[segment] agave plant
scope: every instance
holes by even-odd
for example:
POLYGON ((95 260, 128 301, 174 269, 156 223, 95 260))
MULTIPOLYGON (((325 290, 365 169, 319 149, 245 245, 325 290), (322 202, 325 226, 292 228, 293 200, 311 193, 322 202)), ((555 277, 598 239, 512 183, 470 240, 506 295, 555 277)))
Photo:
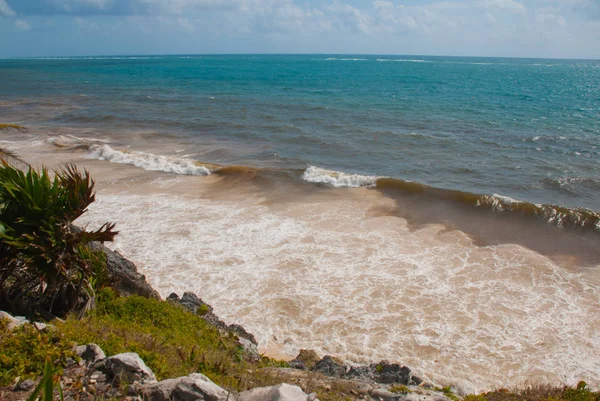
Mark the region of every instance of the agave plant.
POLYGON ((95 199, 94 182, 87 171, 81 172, 71 163, 51 175, 45 167, 38 171, 30 166, 22 170, 9 163, 5 153, 0 150, 0 303, 12 310, 28 314, 39 314, 47 318, 64 314, 86 303, 93 295, 92 283, 95 274, 93 263, 86 256, 86 244, 92 241, 112 241, 116 234, 113 223, 105 223, 96 231, 81 230, 73 227, 72 222, 82 215, 95 199))

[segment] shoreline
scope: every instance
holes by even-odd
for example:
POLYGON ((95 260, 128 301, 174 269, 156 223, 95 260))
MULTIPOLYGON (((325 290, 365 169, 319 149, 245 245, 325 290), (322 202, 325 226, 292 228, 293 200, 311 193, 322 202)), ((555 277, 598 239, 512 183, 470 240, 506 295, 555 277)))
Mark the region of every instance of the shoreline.
MULTIPOLYGON (((405 226, 401 218, 384 213, 372 216, 368 214, 376 207, 390 207, 390 198, 376 198, 372 196, 373 192, 363 188, 346 189, 319 187, 319 192, 311 198, 302 197, 300 201, 264 206, 264 200, 255 197, 257 193, 266 198, 262 185, 256 186, 253 180, 241 180, 215 176, 203 177, 178 176, 146 171, 129 166, 117 165, 95 160, 81 159, 81 154, 59 150, 54 156, 58 160, 65 157, 79 157, 83 165, 92 166, 92 176, 100 180, 97 204, 90 211, 92 218, 86 221, 102 220, 117 221, 123 230, 120 245, 115 246, 133 255, 133 259, 139 262, 144 273, 152 275, 159 284, 163 296, 176 289, 177 292, 189 290, 202 294, 212 286, 209 299, 219 297, 217 288, 229 288, 231 275, 252 273, 248 270, 236 270, 244 266, 234 258, 242 260, 241 250, 261 251, 259 259, 246 261, 248 268, 266 263, 263 269, 246 277, 246 284, 250 279, 259 284, 278 265, 287 263, 275 256, 290 251, 286 244, 303 245, 305 251, 312 249, 330 252, 332 248, 314 248, 331 239, 322 234, 324 228, 345 241, 331 243, 339 248, 333 259, 325 259, 322 264, 323 269, 337 258, 346 263, 361 262, 365 265, 351 265, 346 269, 341 265, 334 265, 339 271, 318 270, 319 276, 311 278, 315 270, 305 269, 297 278, 303 282, 285 281, 293 272, 282 272, 275 280, 286 283, 290 289, 267 297, 263 304, 256 304, 249 294, 235 292, 219 301, 218 308, 231 321, 239 321, 239 316, 246 314, 245 320, 257 326, 252 330, 264 338, 260 342, 267 345, 274 334, 280 340, 282 345, 266 346, 266 350, 294 357, 283 350, 289 340, 289 332, 302 340, 301 336, 312 335, 311 322, 301 321, 304 312, 324 313, 318 309, 320 303, 326 305, 332 299, 352 293, 352 288, 342 286, 350 284, 349 277, 354 277, 358 269, 381 266, 378 259, 370 263, 373 253, 366 248, 364 254, 345 256, 343 251, 349 242, 359 246, 351 235, 359 226, 365 230, 365 236, 359 237, 361 241, 373 236, 373 230, 381 230, 381 241, 371 244, 372 248, 387 252, 386 257, 400 259, 396 252, 407 248, 409 244, 401 243, 387 250, 381 247, 390 242, 390 234, 412 235, 416 241, 409 246, 414 247, 422 243, 430 244, 432 237, 441 239, 439 245, 446 247, 457 241, 459 246, 467 246, 470 253, 492 251, 509 261, 508 255, 524 251, 516 246, 487 247, 472 243, 471 239, 457 232, 444 232, 444 228, 429 224, 417 229, 410 228, 405 231, 405 226), (185 243, 191 239, 201 242, 207 253, 222 254, 223 260, 234 265, 212 264, 209 259, 194 263, 195 254, 188 254, 190 250, 180 250, 163 258, 155 252, 185 243), (290 292, 300 294, 296 299, 311 298, 313 293, 303 293, 307 288, 321 286, 323 278, 333 275, 338 281, 325 289, 329 298, 319 298, 315 305, 303 306, 289 296, 290 292), (258 237, 259 245, 239 243, 235 238, 253 230, 262 226, 261 235, 281 234, 281 227, 294 230, 288 235, 274 238, 276 242, 258 237), (322 211, 340 213, 348 220, 342 223, 333 219, 324 226, 322 221, 315 220, 301 226, 297 224, 302 219, 319 217, 322 211), (284 316, 285 320, 273 322, 273 318, 265 322, 259 315, 265 308, 274 306, 277 314, 284 316), (238 231, 228 232, 228 224, 240 224, 239 220, 230 220, 237 215, 249 220, 238 231), (246 312, 240 307, 232 317, 231 309, 223 309, 231 302, 240 302, 249 304, 246 312), (192 271, 178 281, 173 280, 182 270, 195 269, 198 264, 210 264, 204 270, 192 271), (131 218, 136 218, 140 208, 149 216, 158 221, 141 220, 132 222, 131 218), (135 195, 125 189, 133 184, 135 188, 143 188, 143 192, 135 195), (202 221, 203 225, 195 232, 192 221, 202 221), (230 252, 223 252, 222 244, 230 244, 230 252), (341 205, 338 197, 343 190, 345 204, 341 205), (276 244, 277 255, 266 252, 276 244), (366 198, 378 203, 363 205, 366 198), (229 199, 227 208, 223 206, 223 199, 229 199), (169 215, 180 215, 174 222, 169 215), (231 198, 232 191, 238 192, 237 197, 231 198), (161 273, 163 266, 172 269, 161 273), (156 197, 156 193, 162 193, 163 198, 156 197), (289 330, 291 321, 294 325, 293 330, 289 330), (193 192, 188 194, 191 182, 193 192), (212 229, 210 224, 219 224, 212 229), (273 331, 273 327, 279 327, 278 331, 273 331), (336 223, 335 231, 330 228, 336 223), (162 247, 156 247, 157 240, 162 247), (179 259, 169 259, 178 255, 179 259), (282 219, 271 222, 273 218, 282 219)), ((421 362, 426 365, 424 371, 438 373, 442 383, 452 383, 450 363, 458 367, 468 356, 462 356, 461 362, 455 362, 451 351, 445 353, 443 359, 437 356, 427 357, 430 345, 426 343, 411 343, 396 347, 395 354, 380 348, 377 357, 370 359, 368 354, 376 345, 371 344, 360 354, 344 349, 341 341, 336 342, 328 341, 328 333, 334 333, 343 340, 344 330, 353 334, 353 326, 341 327, 336 321, 335 316, 331 316, 330 326, 323 330, 319 337, 311 338, 311 343, 327 349, 319 354, 344 355, 346 360, 359 359, 365 363, 378 359, 401 360, 408 366, 422 370, 421 362), (414 353, 406 358, 405 350, 414 353), (439 375, 438 367, 446 369, 439 375)), ((372 281, 365 290, 365 295, 376 294, 375 299, 365 298, 365 303, 349 304, 346 315, 354 319, 359 312, 372 319, 386 306, 382 303, 370 310, 369 303, 386 301, 394 294, 392 285, 387 291, 385 281, 372 281), (372 291, 383 291, 383 295, 372 291)), ((402 270, 390 265, 396 274, 421 266, 423 256, 417 255, 408 260, 416 265, 402 264, 402 270)), ((429 271, 423 282, 440 290, 445 289, 434 281, 444 281, 437 271, 429 271)), ((385 340, 386 332, 369 331, 369 326, 357 326, 366 332, 363 338, 368 338, 376 334, 385 340)), ((530 254, 527 263, 547 263, 542 256, 530 254)), ((390 319, 372 327, 387 327, 392 331, 396 326, 394 320, 390 319)), ((376 270, 369 270, 356 278, 362 280, 369 280, 369 274, 378 274, 376 270)), ((401 324, 409 325, 414 323, 410 312, 404 312, 407 316, 401 324)), ((556 266, 546 272, 559 275, 564 274, 556 266)), ((396 283, 414 282, 415 278, 405 278, 396 283)), ((294 345, 297 349, 308 348, 312 346, 294 345)), ((524 274, 515 268, 510 274, 524 274)), ((514 381, 508 379, 497 386, 514 381)), ((357 336, 355 343, 360 344, 361 338, 357 336)), ((451 265, 450 269, 457 269, 457 265, 451 265)), ((412 302, 410 296, 405 302, 412 302)), ((454 248, 460 253, 462 248, 454 248)), ((456 381, 466 380, 466 376, 456 381)), ((573 274, 582 274, 577 270, 573 274)), ((414 330, 415 336, 420 332, 414 330)), ((519 321, 525 325, 527 321, 519 321)))

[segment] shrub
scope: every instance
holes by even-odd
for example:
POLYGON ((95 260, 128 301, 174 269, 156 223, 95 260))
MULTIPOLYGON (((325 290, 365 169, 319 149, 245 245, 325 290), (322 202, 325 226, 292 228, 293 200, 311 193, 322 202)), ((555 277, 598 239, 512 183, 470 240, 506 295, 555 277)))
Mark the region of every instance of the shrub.
POLYGON ((115 225, 107 222, 96 231, 76 230, 71 223, 84 213, 95 199, 94 182, 87 171, 81 173, 73 163, 54 173, 53 179, 45 167, 39 171, 28 166, 24 171, 11 164, 0 154, 0 256, 0 305, 12 311, 29 315, 39 314, 46 318, 65 314, 74 308, 86 304, 93 296, 94 290, 89 281, 98 273, 97 258, 89 258, 90 253, 85 246, 91 241, 112 241, 117 232, 113 231, 115 225))

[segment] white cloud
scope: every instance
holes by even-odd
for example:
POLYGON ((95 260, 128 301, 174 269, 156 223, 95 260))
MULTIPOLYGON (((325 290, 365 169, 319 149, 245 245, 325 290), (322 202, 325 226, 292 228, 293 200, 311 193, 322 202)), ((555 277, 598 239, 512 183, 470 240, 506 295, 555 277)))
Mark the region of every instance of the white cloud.
POLYGON ((479 6, 485 8, 494 8, 503 9, 514 12, 522 14, 527 14, 527 10, 523 4, 517 1, 513 0, 484 0, 479 3, 479 6))
POLYGON ((26 21, 22 20, 16 20, 15 23, 15 27, 17 30, 26 31, 30 30, 31 29, 31 25, 26 21))
POLYGON ((182 17, 180 17, 177 19, 177 23, 181 29, 189 33, 193 32, 195 28, 193 24, 186 18, 182 17))
POLYGON ((13 16, 16 14, 15 13, 12 9, 7 3, 6 0, 0 0, 0 15, 9 16, 13 16))

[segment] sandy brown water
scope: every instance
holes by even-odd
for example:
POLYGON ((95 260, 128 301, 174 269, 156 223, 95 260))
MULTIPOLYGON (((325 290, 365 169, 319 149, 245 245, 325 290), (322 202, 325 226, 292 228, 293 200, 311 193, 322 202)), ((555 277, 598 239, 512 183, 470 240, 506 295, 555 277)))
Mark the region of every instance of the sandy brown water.
MULTIPOLYGON (((56 166, 69 159, 90 170, 97 183, 97 201, 78 223, 96 227, 106 221, 115 221, 120 234, 112 246, 134 261, 162 296, 191 290, 215 307, 216 313, 228 322, 238 322, 255 334, 262 348, 293 357, 301 348, 311 348, 322 354, 333 354, 355 364, 383 359, 402 362, 427 379, 443 385, 452 384, 467 392, 543 381, 574 383, 581 379, 596 385, 600 382, 600 274, 597 237, 538 224, 527 224, 490 212, 474 214, 442 204, 432 204, 367 188, 333 188, 290 179, 279 171, 257 172, 246 170, 206 176, 179 175, 87 158, 86 149, 57 148, 30 133, 20 137, 4 133, 2 143, 36 165, 56 166)), ((172 154, 179 150, 179 143, 143 141, 131 145, 131 149, 172 154)))

